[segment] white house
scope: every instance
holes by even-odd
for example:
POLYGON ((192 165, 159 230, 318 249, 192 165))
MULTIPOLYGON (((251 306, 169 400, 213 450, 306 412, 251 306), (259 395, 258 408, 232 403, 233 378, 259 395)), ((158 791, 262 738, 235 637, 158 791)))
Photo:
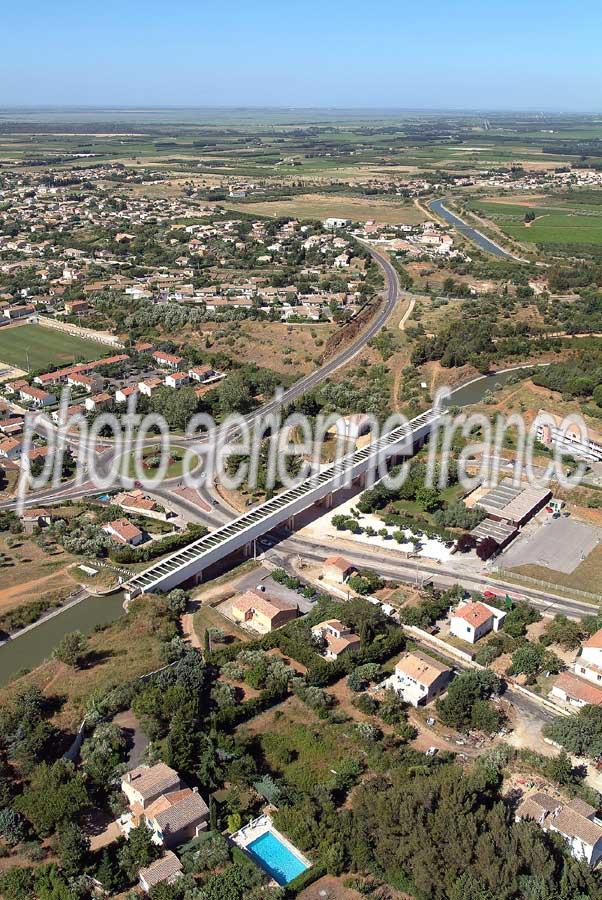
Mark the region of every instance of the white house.
POLYGON ((326 229, 334 230, 335 229, 344 227, 349 224, 349 220, 341 218, 333 217, 329 217, 324 220, 323 224, 326 229))
POLYGON ((116 390, 115 395, 115 403, 126 403, 129 397, 138 393, 138 387, 133 385, 116 390))
POLYGON ((202 383, 206 383, 218 380, 224 377, 223 373, 217 371, 208 365, 201 365, 189 369, 188 374, 190 379, 202 383))
POLYGON ((581 654, 575 661, 574 668, 575 674, 602 687, 602 629, 594 634, 583 643, 581 654))
POLYGON ((415 707, 426 704, 446 690, 452 675, 451 669, 433 658, 419 651, 405 653, 396 664, 394 673, 384 683, 384 687, 394 689, 404 701, 415 707))
POLYGON ((23 448, 23 442, 19 439, 8 437, 1 441, 0 442, 0 457, 11 460, 18 459, 21 455, 23 448))
POLYGON ((168 374, 165 378, 164 383, 167 387, 174 388, 178 388, 190 384, 190 379, 188 374, 184 372, 175 372, 168 374))
POLYGON ((42 389, 30 386, 25 386, 20 389, 19 393, 20 399, 36 408, 44 407, 52 404, 56 402, 56 396, 42 389))
POLYGON ((153 358, 158 365, 162 367, 174 370, 178 370, 181 366, 183 362, 183 358, 163 351, 156 351, 152 353, 153 358))
POLYGON ((450 620, 450 634, 470 643, 475 643, 481 638, 492 630, 498 631, 505 618, 505 613, 498 609, 485 603, 468 601, 460 603, 452 613, 450 620))
POLYGON ((143 533, 135 525, 125 518, 121 518, 113 521, 103 526, 103 530, 120 543, 132 546, 137 546, 143 541, 144 537, 143 533))
POLYGON ((567 842, 572 856, 576 859, 584 862, 593 867, 602 858, 602 822, 597 818, 595 809, 577 797, 567 803, 542 792, 537 792, 523 799, 516 812, 516 821, 529 820, 535 821, 544 831, 554 831, 563 836, 567 842))
POLYGON ((140 393, 145 396, 151 397, 154 390, 161 386, 164 382, 160 377, 151 377, 144 381, 138 382, 138 388, 140 393))
POLYGON ((348 627, 338 620, 326 620, 312 627, 312 633, 315 637, 322 638, 326 645, 322 655, 329 660, 335 660, 344 653, 359 649, 360 645, 360 638, 348 627))
POLYGON ((178 773, 163 762, 159 762, 151 767, 147 766, 141 766, 126 773, 122 778, 121 789, 126 796, 130 806, 138 805, 143 809, 163 794, 179 790, 181 786, 181 781, 178 773))

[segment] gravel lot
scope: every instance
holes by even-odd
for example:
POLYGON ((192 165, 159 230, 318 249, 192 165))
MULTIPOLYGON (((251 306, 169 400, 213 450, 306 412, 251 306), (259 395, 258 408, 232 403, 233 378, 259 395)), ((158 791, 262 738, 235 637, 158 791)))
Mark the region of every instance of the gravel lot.
POLYGON ((526 565, 537 565, 570 575, 592 551, 602 538, 602 530, 572 519, 561 518, 549 520, 533 533, 519 537, 502 557, 504 569, 526 565))

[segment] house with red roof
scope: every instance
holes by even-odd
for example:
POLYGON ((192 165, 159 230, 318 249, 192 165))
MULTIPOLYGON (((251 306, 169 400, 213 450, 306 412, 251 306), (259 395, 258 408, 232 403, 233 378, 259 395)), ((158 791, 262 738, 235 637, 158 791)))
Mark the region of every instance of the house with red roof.
POLYGON ((470 602, 462 602, 452 613, 450 619, 450 634, 455 636, 469 643, 474 643, 493 630, 498 630, 505 617, 504 612, 481 602, 470 602))
POLYGON ((126 518, 122 518, 113 521, 103 526, 103 530, 110 535, 117 542, 131 546, 138 546, 143 540, 144 536, 141 530, 126 518))

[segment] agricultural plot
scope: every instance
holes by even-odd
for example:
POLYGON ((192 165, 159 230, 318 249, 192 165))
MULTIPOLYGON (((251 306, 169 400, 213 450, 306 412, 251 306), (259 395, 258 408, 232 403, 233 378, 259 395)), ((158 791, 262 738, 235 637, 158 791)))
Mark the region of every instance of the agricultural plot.
POLYGON ((300 195, 295 198, 246 204, 224 203, 229 208, 257 214, 277 217, 289 216, 301 219, 322 219, 333 216, 359 221, 374 220, 381 223, 396 224, 419 224, 427 219, 423 213, 412 204, 392 201, 380 201, 336 196, 300 195))
POLYGON ((99 343, 38 325, 29 324, 21 326, 6 328, 0 331, 0 361, 27 371, 37 371, 81 361, 88 361, 108 355, 111 349, 99 343))
POLYGON ((491 201, 472 204, 477 212, 492 219, 509 236, 521 242, 549 245, 572 245, 577 246, 602 245, 602 214, 598 208, 575 204, 574 206, 552 205, 542 206, 513 204, 491 201), (531 221, 525 221, 526 214, 532 214, 536 217, 531 221))

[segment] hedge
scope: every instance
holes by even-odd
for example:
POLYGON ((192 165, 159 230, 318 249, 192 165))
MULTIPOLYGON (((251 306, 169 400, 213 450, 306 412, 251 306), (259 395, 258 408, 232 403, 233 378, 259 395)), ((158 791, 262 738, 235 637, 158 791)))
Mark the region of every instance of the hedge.
POLYGON ((306 870, 299 875, 288 884, 285 889, 285 897, 290 898, 296 897, 298 893, 306 888, 323 876, 327 874, 327 870, 325 865, 321 863, 317 863, 306 870))

